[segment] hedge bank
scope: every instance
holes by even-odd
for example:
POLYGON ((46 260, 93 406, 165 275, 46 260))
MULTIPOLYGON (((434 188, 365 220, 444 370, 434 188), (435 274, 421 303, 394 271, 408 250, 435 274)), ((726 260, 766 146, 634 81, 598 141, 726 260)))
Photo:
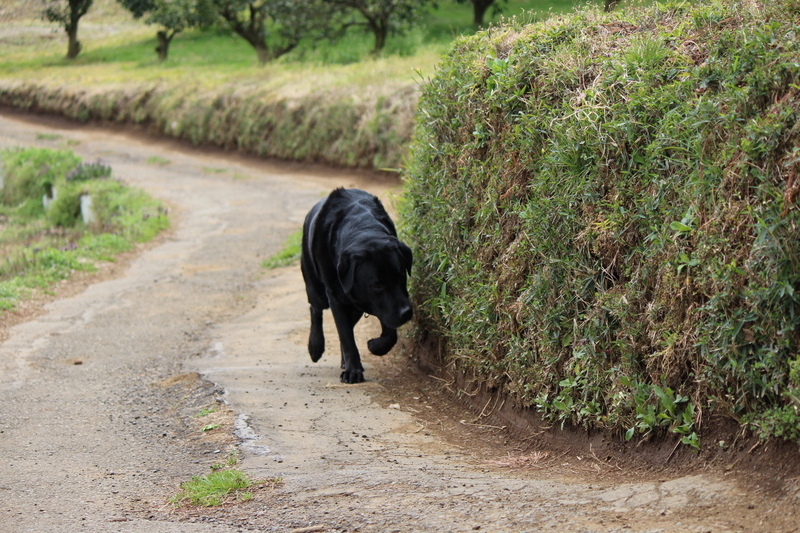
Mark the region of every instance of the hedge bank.
POLYGON ((415 340, 435 350, 444 364, 537 411, 550 422, 582 426, 635 440, 671 432, 691 446, 700 446, 704 424, 714 416, 730 417, 764 437, 800 439, 800 176, 800 24, 798 1, 700 1, 693 3, 670 3, 612 14, 584 11, 531 25, 511 23, 456 41, 423 93, 407 172, 400 226, 414 250, 415 340))
POLYGON ((416 85, 410 84, 360 92, 327 88, 294 97, 273 94, 252 83, 241 84, 227 83, 210 88, 178 83, 107 84, 91 87, 79 83, 41 83, 34 80, 0 80, 0 104, 32 112, 58 115, 79 121, 140 125, 151 131, 191 142, 196 145, 210 145, 258 156, 370 169, 399 168, 405 156, 410 139, 417 96, 416 85))

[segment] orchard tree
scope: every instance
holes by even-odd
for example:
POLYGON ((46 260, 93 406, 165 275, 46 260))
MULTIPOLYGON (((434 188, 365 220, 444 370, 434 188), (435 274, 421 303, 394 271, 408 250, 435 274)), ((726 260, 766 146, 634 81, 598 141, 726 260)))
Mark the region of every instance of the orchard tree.
POLYGON ((198 26, 209 26, 215 21, 216 15, 211 0, 119 0, 119 2, 137 18, 145 17, 145 23, 153 25, 157 25, 161 27, 157 32, 158 44, 156 50, 159 60, 163 61, 167 59, 170 44, 175 35, 187 29, 198 26))
POLYGON ((330 31, 337 13, 321 0, 212 0, 217 12, 232 30, 247 41, 255 49, 259 63, 264 64, 289 52, 298 46, 303 39, 319 40, 330 31))
POLYGON ((378 54, 384 49, 388 36, 393 33, 399 33, 419 19, 422 10, 426 4, 433 3, 429 0, 324 0, 328 4, 338 7, 343 14, 355 14, 356 18, 347 23, 348 26, 361 26, 374 35, 374 41, 373 54, 378 54))
POLYGON ((93 0, 47 0, 43 15, 48 21, 57 23, 64 28, 68 36, 68 47, 67 58, 72 59, 78 56, 81 49, 81 45, 77 38, 79 20, 89 9, 93 5, 93 0))
POLYGON ((505 0, 456 0, 459 4, 471 3, 473 7, 473 24, 478 27, 482 27, 484 24, 484 16, 489 7, 493 7, 493 11, 495 14, 500 13, 502 9, 500 4, 508 2, 505 0))

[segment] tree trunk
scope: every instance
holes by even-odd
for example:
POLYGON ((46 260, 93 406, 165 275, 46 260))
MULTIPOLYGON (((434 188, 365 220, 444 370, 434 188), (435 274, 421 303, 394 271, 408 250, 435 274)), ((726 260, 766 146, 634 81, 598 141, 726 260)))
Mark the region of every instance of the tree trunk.
POLYGON ((484 24, 484 17, 485 13, 490 6, 494 3, 494 0, 472 0, 473 5, 474 21, 474 25, 481 28, 484 24))
POLYGON ((170 33, 166 30, 161 30, 157 32, 158 45, 155 49, 157 53, 159 61, 165 61, 168 57, 168 51, 171 40, 175 36, 177 32, 172 32, 170 33))
POLYGON ((254 48, 257 54, 259 64, 264 65, 274 59, 273 54, 265 44, 256 42, 251 42, 251 44, 254 48))
POLYGON ((383 50, 385 46, 388 35, 388 25, 383 21, 375 21, 369 24, 369 26, 373 33, 375 40, 374 47, 372 51, 372 55, 379 55, 383 50))
POLYGON ((81 45, 77 38, 78 28, 77 20, 67 29, 69 43, 68 44, 68 48, 67 59, 73 59, 78 56, 81 49, 81 45))

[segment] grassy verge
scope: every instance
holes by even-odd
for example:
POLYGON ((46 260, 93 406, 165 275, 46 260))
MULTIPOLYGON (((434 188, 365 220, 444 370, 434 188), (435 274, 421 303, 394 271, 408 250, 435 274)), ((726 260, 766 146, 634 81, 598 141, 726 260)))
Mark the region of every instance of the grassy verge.
POLYGON ((13 309, 19 301, 30 297, 38 291, 49 291, 54 284, 69 277, 73 271, 95 271, 97 262, 114 260, 114 256, 132 248, 135 243, 148 241, 169 225, 166 211, 161 204, 140 190, 129 187, 111 178, 111 169, 100 162, 84 163, 70 151, 32 148, 18 148, 0 151, 2 182, 0 189, 0 247, 4 260, 0 265, 0 311, 13 309), (46 208, 43 198, 51 198, 46 208), (87 207, 87 198, 91 198, 91 207, 87 207))
POLYGON ((275 254, 262 263, 262 268, 269 270, 298 263, 301 255, 302 228, 289 236, 281 249, 275 254))
POLYGON ((715 416, 729 417, 764 437, 800 439, 800 220, 798 171, 800 128, 800 47, 794 37, 800 12, 795 1, 777 0, 767 5, 709 0, 688 4, 671 3, 610 15, 590 10, 527 26, 512 23, 456 42, 422 97, 402 212, 402 229, 415 250, 414 294, 418 340, 437 346, 444 362, 537 411, 552 423, 582 426, 637 440, 672 433, 691 446, 699 446, 704 425, 715 416))
MULTIPOLYGON (((418 28, 401 37, 392 38, 383 57, 370 56, 371 36, 352 32, 336 45, 305 43, 296 51, 265 67, 257 66, 254 53, 242 39, 223 29, 187 32, 176 37, 167 62, 158 63, 153 52, 155 29, 133 22, 110 1, 97 1, 97 15, 91 11, 80 24, 85 51, 74 61, 64 60, 64 41, 32 19, 0 25, 0 37, 7 50, 0 59, 0 105, 64 116, 81 121, 98 121, 142 125, 150 130, 198 144, 209 144, 262 156, 376 169, 401 167, 412 132, 419 83, 432 72, 440 56, 455 35, 471 31, 469 6, 445 2, 418 28)), ((505 12, 516 15, 529 8, 540 13, 572 9, 572 0, 531 1, 509 0, 505 12)))

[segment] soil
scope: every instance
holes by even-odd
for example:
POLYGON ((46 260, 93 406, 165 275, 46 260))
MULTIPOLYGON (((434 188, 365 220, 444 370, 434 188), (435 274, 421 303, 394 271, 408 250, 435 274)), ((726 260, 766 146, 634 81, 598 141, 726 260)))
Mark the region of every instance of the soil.
MULTIPOLYGON (((4 317, 0 327, 0 527, 1 531, 162 532, 304 531, 421 532, 481 531, 678 532, 798 531, 798 446, 747 440, 722 421, 704 440, 704 450, 697 454, 669 439, 625 445, 618 437, 544 427, 532 416, 432 364, 425 351, 408 343, 383 358, 365 355, 366 384, 339 384, 339 359, 331 317, 326 315, 328 350, 319 364, 312 363, 306 351, 308 309, 298 266, 264 271, 261 266, 301 224, 307 210, 336 185, 369 189, 389 203, 399 184, 386 177, 300 165, 266 162, 135 134, 7 113, 0 118, 0 145, 70 147, 86 160, 101 158, 114 168, 116 176, 166 201, 174 223, 169 233, 88 278, 80 278, 4 317), (208 509, 168 503, 182 482, 233 461, 257 482, 250 499, 208 509)), ((362 351, 378 324, 365 318, 356 331, 362 351)))

